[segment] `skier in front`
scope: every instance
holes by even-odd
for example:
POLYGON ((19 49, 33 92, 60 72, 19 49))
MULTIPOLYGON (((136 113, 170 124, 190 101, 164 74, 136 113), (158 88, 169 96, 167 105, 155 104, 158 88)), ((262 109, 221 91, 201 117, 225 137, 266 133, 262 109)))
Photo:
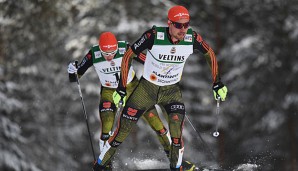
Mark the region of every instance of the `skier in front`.
MULTIPOLYGON (((116 106, 113 101, 112 94, 116 89, 118 85, 121 64, 122 58, 129 46, 128 42, 122 41, 118 41, 113 33, 109 32, 105 32, 100 35, 99 40, 99 44, 93 46, 77 66, 72 62, 68 65, 68 69, 69 77, 71 82, 76 82, 76 75, 77 73, 79 78, 92 66, 94 66, 99 78, 101 85, 99 108, 99 114, 101 122, 101 133, 99 141, 99 151, 101 152, 103 148, 110 136, 115 118, 116 110, 116 106)), ((156 109, 154 107, 143 115, 145 120, 149 123, 150 127, 157 133, 158 139, 163 147, 165 152, 169 155, 170 147, 170 138, 168 130, 164 126, 157 113, 156 109)), ((127 89, 128 97, 132 91, 138 83, 133 67, 130 67, 128 77, 127 85, 127 89)), ((186 161, 184 161, 184 165, 190 168, 195 166, 193 164, 186 161)), ((110 161, 107 165, 105 170, 112 170, 111 162, 110 161)), ((142 63, 142 59, 145 57, 140 54, 136 59, 142 63)))
POLYGON ((144 68, 143 76, 140 80, 138 85, 127 100, 126 105, 121 113, 120 122, 117 134, 104 147, 103 151, 98 158, 94 166, 97 170, 104 169, 115 153, 117 148, 125 139, 142 114, 156 104, 160 105, 167 111, 169 128, 172 141, 170 153, 170 170, 183 170, 183 166, 181 166, 184 149, 184 144, 182 138, 182 131, 185 114, 185 109, 179 84, 186 60, 194 50, 200 51, 205 57, 212 71, 213 91, 215 99, 225 101, 228 90, 226 86, 221 81, 219 75, 216 57, 211 47, 203 40, 201 36, 189 27, 190 18, 188 10, 182 6, 174 6, 168 10, 168 27, 159 27, 153 26, 153 28, 145 32, 126 52, 122 60, 120 81, 116 90, 113 95, 115 104, 126 97, 126 85, 128 78, 128 73, 131 63, 131 58, 145 50, 147 50, 146 58, 144 68))

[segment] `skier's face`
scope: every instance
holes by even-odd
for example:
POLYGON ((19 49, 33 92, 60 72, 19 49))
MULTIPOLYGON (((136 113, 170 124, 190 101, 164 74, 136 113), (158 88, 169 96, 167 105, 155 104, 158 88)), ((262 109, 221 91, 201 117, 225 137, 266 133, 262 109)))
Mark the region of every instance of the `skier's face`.
POLYGON ((180 41, 183 40, 186 33, 189 27, 189 19, 181 19, 175 22, 169 20, 169 32, 172 38, 173 43, 174 42, 178 40, 180 41))
POLYGON ((114 57, 116 54, 118 49, 115 50, 101 51, 102 54, 106 60, 107 61, 111 61, 114 57))

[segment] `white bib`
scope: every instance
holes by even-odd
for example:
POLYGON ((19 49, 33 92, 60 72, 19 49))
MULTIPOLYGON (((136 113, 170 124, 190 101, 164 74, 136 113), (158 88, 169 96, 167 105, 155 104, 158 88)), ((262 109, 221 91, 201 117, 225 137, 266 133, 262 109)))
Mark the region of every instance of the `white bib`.
MULTIPOLYGON (((121 65, 122 57, 120 58, 116 58, 109 62, 110 61, 103 61, 96 63, 93 64, 100 80, 102 86, 110 88, 117 88, 118 86, 118 82, 120 77, 121 65)), ((127 84, 131 82, 133 80, 135 73, 132 66, 130 68, 128 76, 127 84)))
POLYGON ((174 84, 180 81, 185 63, 189 55, 193 53, 193 46, 191 45, 153 45, 152 49, 147 52, 146 58, 144 66, 144 72, 143 77, 147 80, 159 86, 173 85, 174 84))

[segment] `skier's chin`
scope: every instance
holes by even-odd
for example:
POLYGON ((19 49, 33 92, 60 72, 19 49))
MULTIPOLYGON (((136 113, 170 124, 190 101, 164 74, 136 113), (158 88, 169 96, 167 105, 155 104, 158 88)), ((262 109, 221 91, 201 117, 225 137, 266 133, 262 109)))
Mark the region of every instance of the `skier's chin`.
POLYGON ((177 36, 178 40, 180 40, 180 41, 184 39, 185 35, 185 33, 179 33, 177 36))
POLYGON ((108 62, 112 61, 113 58, 105 58, 107 62, 108 60, 108 62))

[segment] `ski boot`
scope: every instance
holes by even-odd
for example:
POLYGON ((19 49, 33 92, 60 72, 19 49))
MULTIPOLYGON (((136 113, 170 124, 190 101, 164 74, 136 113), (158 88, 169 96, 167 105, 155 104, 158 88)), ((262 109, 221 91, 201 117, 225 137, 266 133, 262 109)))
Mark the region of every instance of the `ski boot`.
POLYGON ((183 160, 182 163, 183 171, 199 171, 199 168, 195 166, 196 165, 188 161, 184 160, 183 160))
POLYGON ((180 168, 174 168, 170 167, 170 171, 183 171, 183 169, 181 165, 180 168))
POLYGON ((101 166, 96 162, 98 161, 94 161, 93 164, 93 171, 104 171, 105 167, 101 166))

